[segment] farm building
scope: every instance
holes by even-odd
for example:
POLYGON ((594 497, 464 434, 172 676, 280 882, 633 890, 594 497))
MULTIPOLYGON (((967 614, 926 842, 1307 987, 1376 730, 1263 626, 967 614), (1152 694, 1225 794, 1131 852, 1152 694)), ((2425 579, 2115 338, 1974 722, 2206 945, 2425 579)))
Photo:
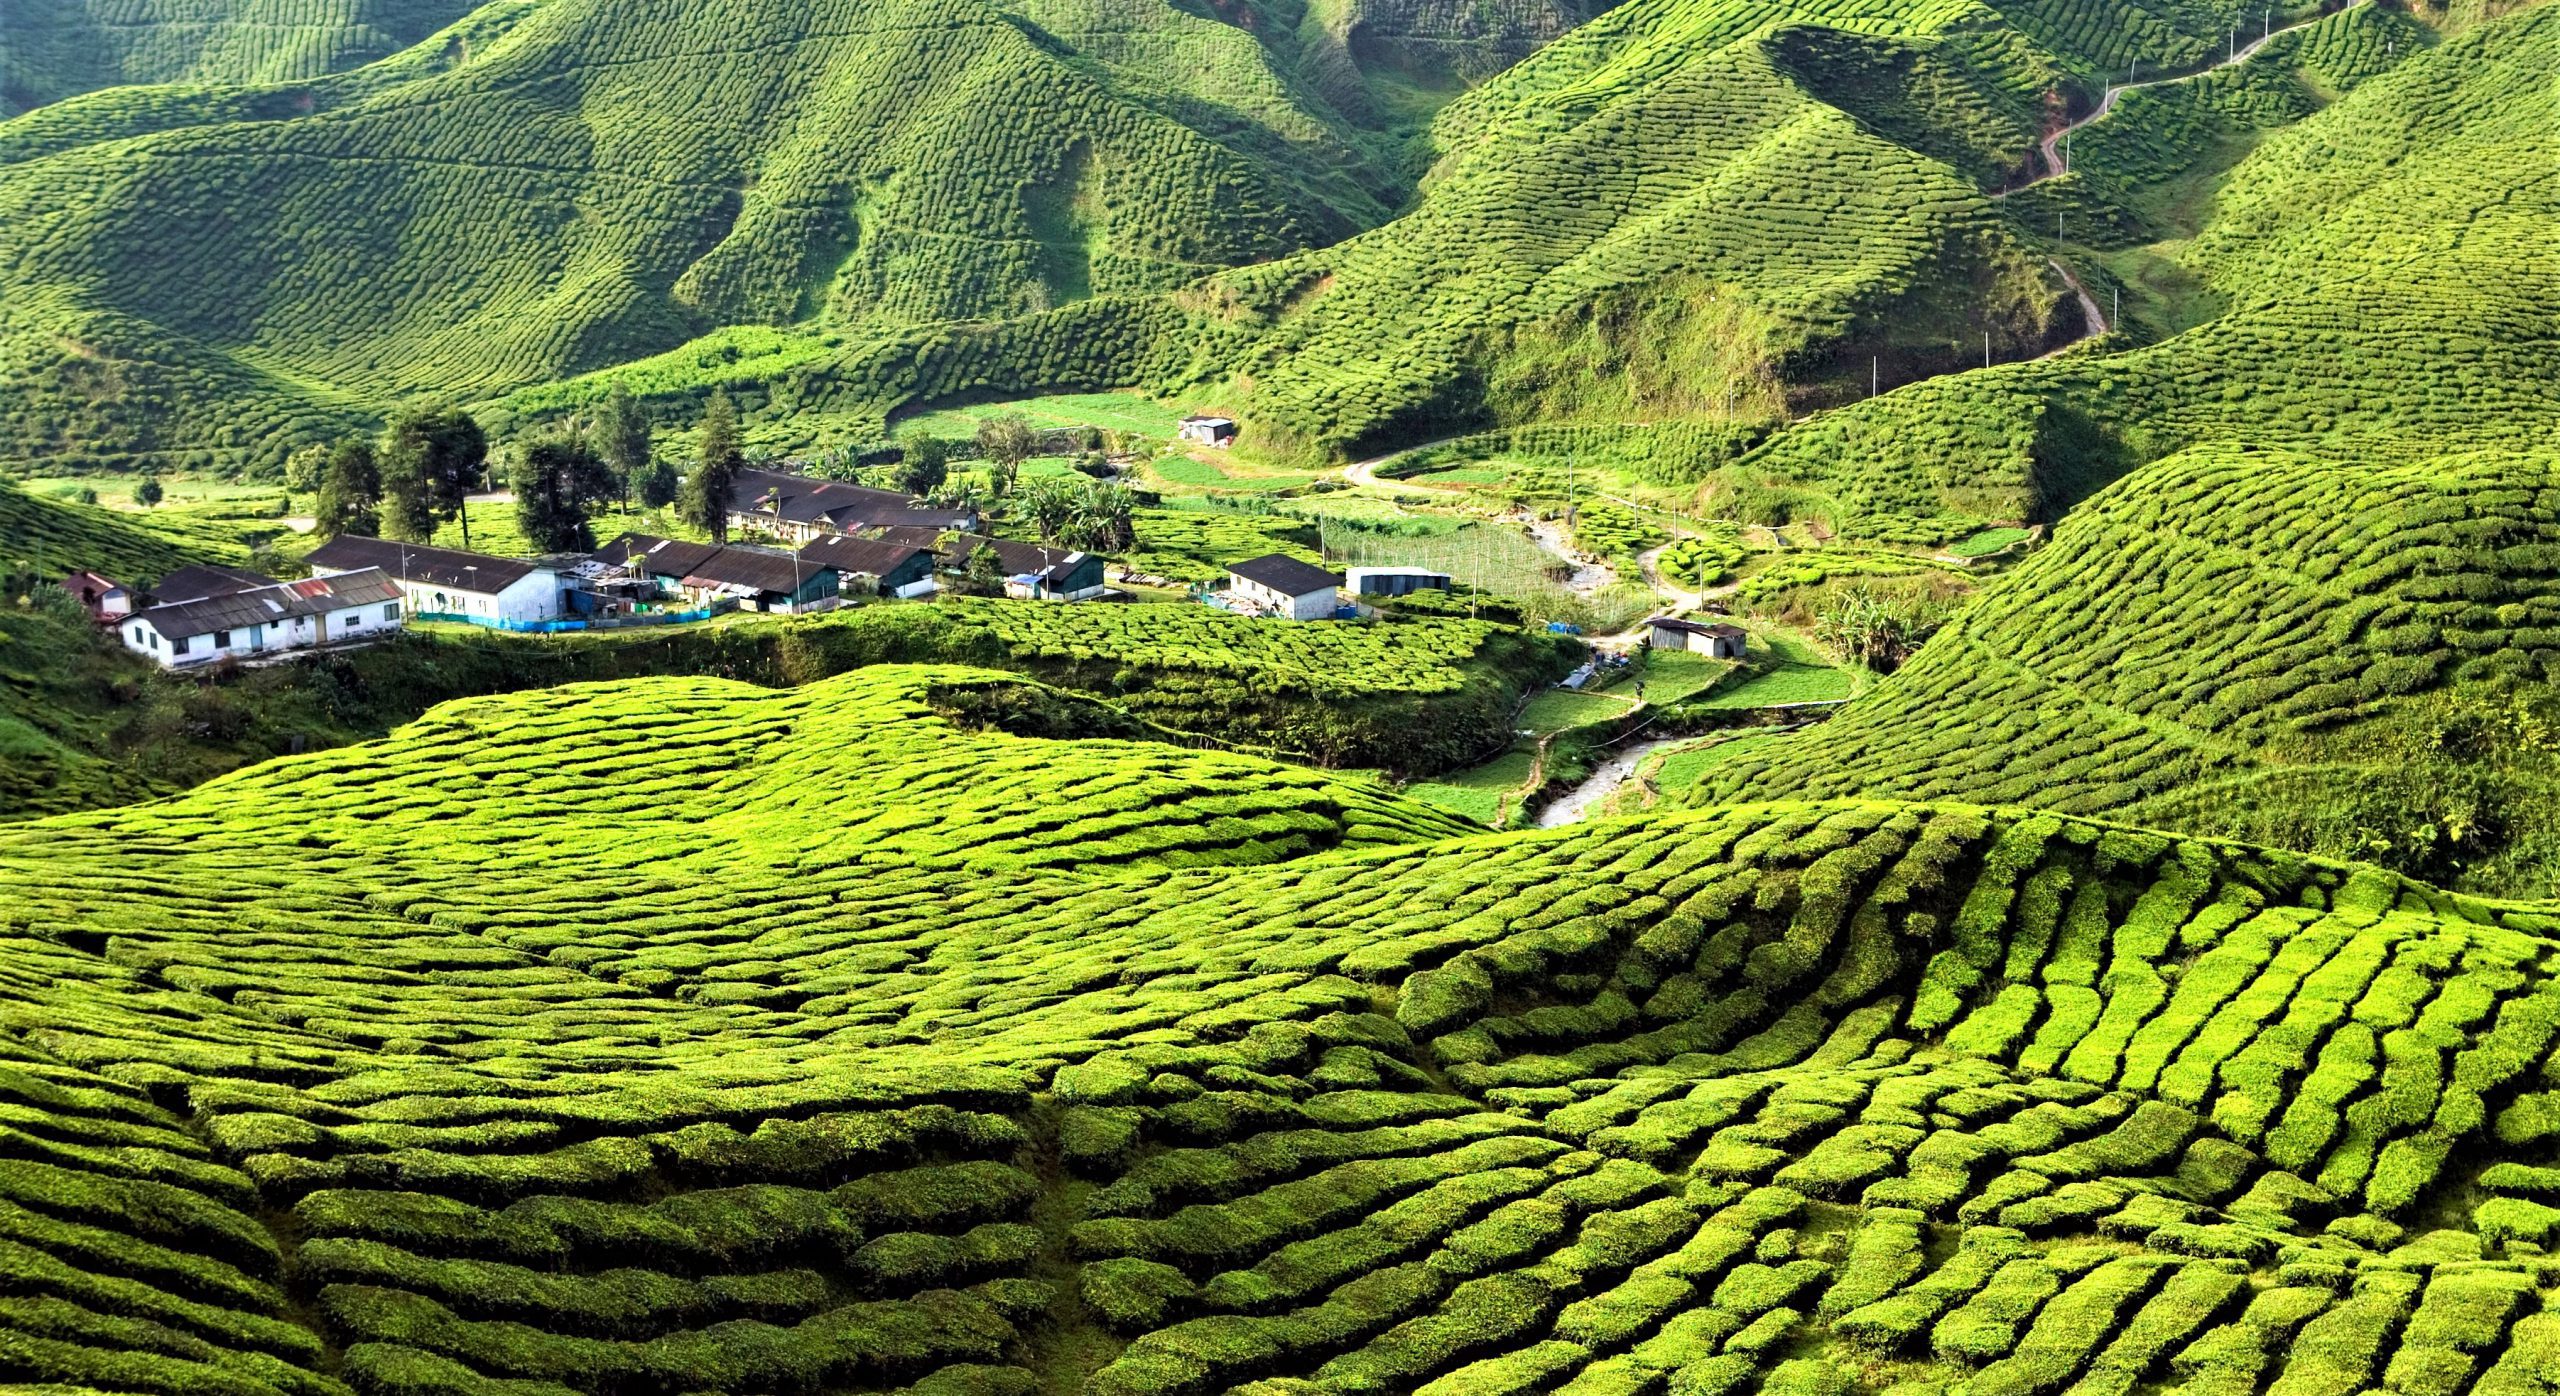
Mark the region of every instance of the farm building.
POLYGON ((946 530, 932 525, 910 524, 893 524, 868 527, 860 530, 854 536, 869 541, 886 542, 938 553, 941 549, 943 536, 946 530))
POLYGON ((183 567, 166 575, 148 589, 151 605, 166 605, 279 585, 278 580, 246 569, 213 564, 197 564, 183 567))
POLYGON ((799 557, 811 566, 830 569, 838 575, 840 591, 907 598, 929 595, 937 589, 935 578, 936 553, 928 548, 906 544, 833 535, 814 539, 799 550, 799 557))
POLYGON ((1007 577, 1007 594, 1028 599, 1078 601, 1101 595, 1105 590, 1105 564, 1102 555, 1028 543, 966 536, 955 539, 944 565, 948 571, 962 572, 978 547, 993 547, 1007 577))
POLYGON ((1345 572, 1345 585, 1355 596, 1366 597, 1374 596, 1397 597, 1428 589, 1449 590, 1452 585, 1451 575, 1417 567, 1352 567, 1345 572))
POLYGON ((852 534, 871 528, 898 526, 968 531, 977 528, 976 512, 967 506, 932 507, 908 495, 774 470, 747 469, 739 471, 728 501, 730 529, 771 534, 796 544, 831 534, 852 534))
POLYGON ((608 574, 621 571, 630 579, 653 584, 657 596, 672 597, 680 592, 682 579, 721 549, 715 545, 686 542, 638 533, 624 533, 590 554, 590 563, 603 565, 608 574))
POLYGON ((1647 643, 1650 648, 1689 651, 1717 658, 1741 659, 1744 655, 1747 633, 1735 625, 1720 623, 1701 623, 1666 617, 1658 617, 1647 620, 1647 643))
POLYGON ((396 633, 404 626, 402 588, 380 569, 363 569, 152 607, 132 614, 118 628, 126 647, 172 669, 239 657, 319 647, 396 633))
POLYGON ((1179 425, 1179 437, 1183 441, 1223 448, 1231 446, 1238 433, 1238 425, 1233 419, 1220 416, 1191 416, 1183 419, 1179 425))
POLYGON ((789 552, 733 545, 714 550, 710 555, 695 562, 677 584, 685 597, 698 602, 735 601, 742 609, 779 613, 794 613, 833 603, 840 590, 840 575, 832 568, 814 565, 789 552))
POLYGON ((413 619, 452 618, 480 623, 545 621, 560 617, 565 606, 557 570, 528 561, 376 538, 339 535, 306 556, 305 561, 316 575, 336 575, 379 567, 401 588, 413 619))
POLYGON ((92 621, 101 624, 112 623, 133 610, 133 596, 127 588, 96 572, 86 570, 69 574, 60 584, 89 614, 92 621))
POLYGON ((1337 588, 1342 580, 1330 571, 1277 552, 1231 566, 1228 593, 1231 603, 1243 603, 1237 608, 1297 620, 1330 619, 1338 604, 1337 588))

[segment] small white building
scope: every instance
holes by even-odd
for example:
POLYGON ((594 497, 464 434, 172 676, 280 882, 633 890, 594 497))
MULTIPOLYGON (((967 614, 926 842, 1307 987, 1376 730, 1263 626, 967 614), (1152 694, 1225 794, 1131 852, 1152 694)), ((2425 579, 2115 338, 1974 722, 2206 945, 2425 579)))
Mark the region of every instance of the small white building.
POLYGON ((1738 626, 1722 623, 1702 623, 1667 617, 1657 617, 1647 620, 1647 643, 1650 648, 1688 651, 1716 658, 1740 659, 1744 657, 1747 634, 1738 626))
POLYGON ((336 575, 377 567, 392 578, 406 598, 412 616, 448 617, 484 623, 545 621, 560 618, 565 608, 562 585, 556 569, 524 559, 499 557, 386 539, 341 535, 309 553, 305 560, 316 575, 336 575))
POLYGON ((1230 608, 1257 614, 1267 614, 1294 620, 1331 619, 1339 603, 1337 589, 1342 579, 1327 570, 1277 552, 1231 566, 1228 593, 1230 608))
POLYGON ((1238 433, 1238 423, 1233 419, 1221 416, 1187 416, 1179 423, 1178 437, 1186 442, 1222 448, 1231 447, 1238 433))
POLYGON ((97 572, 84 570, 66 576, 60 584, 89 614, 93 621, 103 625, 129 614, 134 609, 131 589, 97 572))
POLYGON ((1360 597, 1382 596, 1397 597, 1428 589, 1451 590, 1452 576, 1418 567, 1402 566, 1380 566, 1376 567, 1352 567, 1345 571, 1345 586, 1354 595, 1360 597))
POLYGON ((170 669, 187 668, 228 657, 239 658, 366 640, 399 632, 405 623, 400 588, 375 568, 146 608, 119 622, 118 633, 126 647, 170 669))

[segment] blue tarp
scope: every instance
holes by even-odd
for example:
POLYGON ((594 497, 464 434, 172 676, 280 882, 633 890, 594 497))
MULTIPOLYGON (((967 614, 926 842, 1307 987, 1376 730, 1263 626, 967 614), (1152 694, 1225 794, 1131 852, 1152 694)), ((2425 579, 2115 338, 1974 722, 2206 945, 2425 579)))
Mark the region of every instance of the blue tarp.
POLYGON ((576 620, 527 621, 453 613, 420 612, 412 618, 422 622, 454 622, 512 633, 546 634, 630 628, 703 621, 723 612, 717 607, 673 612, 655 612, 622 617, 576 620))

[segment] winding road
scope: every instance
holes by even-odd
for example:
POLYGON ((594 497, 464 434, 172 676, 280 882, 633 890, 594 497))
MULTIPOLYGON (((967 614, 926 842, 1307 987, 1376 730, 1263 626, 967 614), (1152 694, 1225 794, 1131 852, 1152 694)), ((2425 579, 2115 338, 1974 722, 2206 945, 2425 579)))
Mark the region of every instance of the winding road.
POLYGON ((2108 117, 2123 94, 2137 89, 2181 83, 2247 62, 2278 37, 2331 16, 2322 13, 2266 31, 2261 38, 2233 51, 2224 59, 2197 70, 2107 86, 2099 103, 2087 115, 2056 129, 2042 140, 2039 150, 2046 172, 2029 181, 1989 196, 2000 200, 2068 173, 2063 153, 2066 140, 2073 133, 2108 117))

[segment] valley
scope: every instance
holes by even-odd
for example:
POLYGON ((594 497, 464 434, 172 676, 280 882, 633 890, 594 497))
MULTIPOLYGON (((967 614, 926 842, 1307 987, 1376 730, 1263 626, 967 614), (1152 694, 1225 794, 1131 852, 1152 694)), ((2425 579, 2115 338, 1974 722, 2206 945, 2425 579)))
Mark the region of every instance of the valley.
POLYGON ((32 0, 0 7, 0 1391, 95 1396, 2557 1396, 2560 1363, 2560 10, 2531 0, 861 0, 32 0))

